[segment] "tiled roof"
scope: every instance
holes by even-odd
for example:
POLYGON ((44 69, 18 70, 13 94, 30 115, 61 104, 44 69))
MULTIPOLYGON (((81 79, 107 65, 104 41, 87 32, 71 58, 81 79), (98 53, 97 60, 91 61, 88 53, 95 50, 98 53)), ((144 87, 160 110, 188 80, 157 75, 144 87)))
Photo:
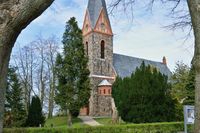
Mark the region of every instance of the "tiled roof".
POLYGON ((135 72, 135 71, 138 66, 139 68, 141 64, 144 60, 144 62, 146 65, 150 65, 155 67, 163 74, 169 77, 171 77, 172 73, 171 72, 167 66, 168 65, 166 65, 161 62, 157 62, 144 59, 133 57, 117 54, 113 54, 113 64, 116 72, 118 76, 122 77, 122 78, 131 76, 132 73, 135 72))
POLYGON ((106 14, 107 19, 108 17, 107 11, 106 4, 105 0, 89 0, 88 3, 88 7, 87 7, 89 14, 90 19, 92 27, 93 28, 94 28, 96 24, 100 14, 102 8, 103 8, 106 14))
POLYGON ((106 80, 104 80, 97 86, 111 86, 113 85, 106 80))

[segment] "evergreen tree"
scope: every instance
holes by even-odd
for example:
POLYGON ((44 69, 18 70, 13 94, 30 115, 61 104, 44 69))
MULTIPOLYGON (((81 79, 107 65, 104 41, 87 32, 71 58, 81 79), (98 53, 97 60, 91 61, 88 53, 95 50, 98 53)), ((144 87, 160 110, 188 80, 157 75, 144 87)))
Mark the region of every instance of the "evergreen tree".
POLYGON ((31 104, 29 108, 27 122, 26 120, 26 125, 32 127, 39 127, 41 125, 42 127, 45 121, 45 117, 43 115, 41 104, 40 100, 38 96, 33 96, 32 99, 31 104))
POLYGON ((176 65, 175 69, 171 78, 172 82, 172 92, 171 92, 174 99, 176 99, 182 104, 187 97, 187 93, 186 86, 188 83, 189 75, 190 71, 190 67, 185 64, 182 62, 177 62, 176 65))
POLYGON ((192 66, 189 72, 188 79, 186 86, 185 85, 186 92, 187 96, 186 94, 186 99, 185 99, 183 104, 186 105, 194 105, 195 97, 195 76, 194 67, 192 66))
POLYGON ((183 105, 194 105, 194 89, 195 91, 194 83, 195 77, 194 73, 194 69, 192 66, 191 68, 187 65, 182 62, 177 62, 176 65, 175 69, 171 78, 172 84, 172 88, 171 92, 173 99, 177 100, 178 101, 176 104, 176 116, 177 120, 183 120, 183 105))
POLYGON ((58 83, 56 89, 56 95, 55 99, 56 103, 60 105, 61 109, 64 111, 66 111, 67 107, 66 106, 66 98, 67 100, 66 88, 67 80, 65 74, 64 67, 64 63, 62 57, 62 55, 58 53, 56 59, 56 74, 58 83))
POLYGON ((88 58, 86 56, 84 50, 84 46, 82 42, 82 32, 78 27, 76 19, 73 17, 67 22, 65 31, 63 37, 63 55, 57 55, 56 66, 58 82, 56 101, 61 107, 61 108, 65 110, 68 109, 68 113, 69 123, 71 123, 71 114, 75 116, 77 116, 79 113, 80 108, 88 104, 89 96, 90 96, 89 77, 89 71, 87 67, 88 58))
POLYGON ((140 67, 136 69, 135 73, 132 74, 131 77, 127 77, 123 79, 117 77, 115 83, 113 84, 113 88, 112 95, 115 101, 117 109, 118 109, 120 115, 124 121, 131 122, 139 123, 152 122, 169 121, 173 121, 175 118, 175 104, 171 97, 170 92, 170 85, 168 82, 168 78, 157 71, 157 69, 150 66, 145 66, 144 62, 143 62, 140 67))
POLYGON ((26 115, 24 107, 22 92, 22 90, 20 82, 16 73, 16 68, 10 67, 8 71, 7 82, 6 94, 5 109, 5 113, 4 126, 9 127, 19 127, 24 125, 25 123, 26 115))

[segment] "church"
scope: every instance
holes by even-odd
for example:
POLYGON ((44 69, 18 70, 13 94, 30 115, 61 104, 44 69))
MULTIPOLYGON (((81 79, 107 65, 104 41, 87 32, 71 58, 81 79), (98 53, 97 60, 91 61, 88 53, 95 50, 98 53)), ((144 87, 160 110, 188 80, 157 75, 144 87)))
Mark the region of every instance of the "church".
POLYGON ((172 74, 167 66, 167 62, 164 56, 162 62, 157 62, 139 58, 122 55, 113 52, 113 34, 109 18, 107 11, 106 4, 105 0, 89 0, 85 15, 84 22, 82 30, 83 37, 83 41, 85 52, 89 58, 88 67, 90 71, 90 77, 91 95, 89 101, 89 105, 81 109, 80 115, 101 116, 111 116, 113 112, 114 101, 111 95, 112 91, 112 85, 116 77, 119 76, 123 78, 130 76, 134 72, 136 68, 140 66, 143 61, 147 64, 157 68, 161 73, 167 75, 168 77, 172 74))

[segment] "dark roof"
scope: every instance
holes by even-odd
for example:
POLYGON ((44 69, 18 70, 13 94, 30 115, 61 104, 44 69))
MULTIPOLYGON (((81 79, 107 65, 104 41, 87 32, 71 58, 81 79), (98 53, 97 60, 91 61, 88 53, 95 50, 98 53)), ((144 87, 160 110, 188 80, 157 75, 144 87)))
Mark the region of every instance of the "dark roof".
POLYGON ((105 0, 89 0, 88 3, 88 7, 87 7, 89 14, 90 19, 92 27, 93 29, 95 26, 97 21, 100 14, 101 9, 103 8, 106 14, 107 19, 108 18, 107 7, 106 9, 106 4, 105 0))
POLYGON ((166 65, 161 62, 157 62, 144 59, 133 57, 117 54, 113 54, 113 64, 116 72, 118 76, 122 77, 122 78, 131 76, 132 73, 135 72, 135 71, 138 66, 139 68, 141 64, 144 60, 144 62, 146 65, 150 65, 155 67, 163 74, 169 77, 171 77, 171 72, 167 66, 168 65, 166 65))

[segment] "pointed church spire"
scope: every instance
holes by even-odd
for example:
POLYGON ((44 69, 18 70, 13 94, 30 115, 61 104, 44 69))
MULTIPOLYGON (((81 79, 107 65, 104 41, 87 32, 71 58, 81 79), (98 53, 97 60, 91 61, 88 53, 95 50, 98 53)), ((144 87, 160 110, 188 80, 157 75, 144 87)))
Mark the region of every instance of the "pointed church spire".
MULTIPOLYGON (((108 19, 109 22, 108 12, 107 14, 107 11, 106 4, 105 0, 89 0, 88 3, 88 7, 87 7, 89 14, 91 24, 92 28, 94 28, 97 22, 102 9, 104 10, 105 14, 108 19)), ((110 22, 109 23, 110 25, 110 22)))

